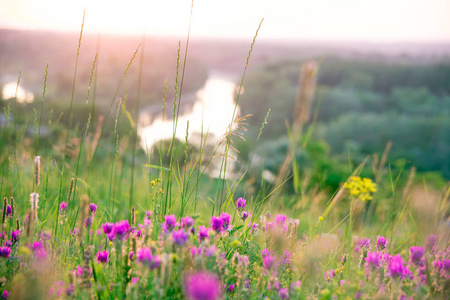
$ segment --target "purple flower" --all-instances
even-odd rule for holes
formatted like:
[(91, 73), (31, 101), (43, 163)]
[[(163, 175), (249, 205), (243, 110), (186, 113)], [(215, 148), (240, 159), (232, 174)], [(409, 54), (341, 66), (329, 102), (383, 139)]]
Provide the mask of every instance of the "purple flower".
[(46, 259), (48, 255), (47, 254), (47, 253), (43, 247), (36, 249), (34, 252), (36, 258), (42, 260)]
[(236, 206), (239, 211), (242, 211), (246, 206), (246, 199), (244, 199), (241, 197), (237, 199)]
[(265, 269), (270, 270), (275, 266), (276, 262), (276, 257), (269, 254), (263, 257), (263, 265)]
[(122, 240), (127, 237), (127, 236), (131, 229), (130, 225), (128, 220), (123, 220), (115, 223), (114, 232), (115, 236), (119, 237)]
[(60, 213), (62, 213), (66, 211), (68, 207), (68, 203), (67, 203), (63, 201), (62, 202), (60, 205), (59, 209)]
[(97, 259), (98, 263), (108, 263), (109, 261), (109, 252), (106, 250), (102, 251), (99, 251), (97, 254)]
[(200, 225), (199, 232), (199, 242), (201, 242), (207, 238), (209, 237), (209, 232), (210, 228), (206, 228), (203, 224), (201, 227)]
[(244, 221), (249, 217), (249, 213), (246, 211), (245, 210), (242, 214), (242, 220)]
[(103, 232), (107, 235), (114, 231), (115, 224), (113, 223), (105, 222), (107, 223), (102, 224)]
[(141, 248), (137, 256), (138, 261), (144, 264), (147, 264), (151, 270), (158, 268), (161, 263), (160, 257), (157, 255), (152, 255), (151, 249), (143, 247), (145, 248)]
[(363, 239), (359, 241), (359, 246), (362, 247), (369, 248), (370, 246), (370, 241), (372, 240), (365, 238), (363, 238)]
[(34, 242), (30, 245), (33, 251), (37, 251), (36, 250), (41, 248), (42, 247), (42, 243), (41, 241), (38, 241)]
[(437, 235), (428, 235), (426, 241), (426, 248), (428, 252), (435, 252), (437, 247), (436, 248), (437, 240)]
[(90, 203), (90, 214), (92, 215), (96, 215), (97, 205), (93, 203)]
[(261, 252), (261, 255), (263, 258), (269, 255), (272, 255), (272, 251), (266, 248), (267, 249), (263, 249)]
[(8, 298), (10, 294), (11, 293), (6, 290), (4, 290), (2, 294), (1, 298), (5, 300), (8, 299)]
[(388, 239), (382, 236), (377, 236), (377, 242), (376, 246), (377, 250), (381, 251), (382, 250), (386, 249), (387, 243), (388, 243)]
[(176, 216), (174, 215), (166, 215), (165, 217), (165, 221), (162, 225), (162, 229), (163, 229), (165, 233), (172, 232), (173, 230), (176, 226)]
[(227, 214), (229, 213), (223, 212), (220, 217), (223, 222), (223, 228), (224, 230), (228, 230), (229, 229), (229, 225), (231, 220), (231, 215)]
[(275, 223), (280, 227), (281, 227), (285, 224), (287, 217), (283, 214), (279, 214), (275, 215)]
[(91, 224), (92, 226), (93, 220), (93, 216), (91, 215), (86, 218), (84, 223), (85, 227), (86, 228), (90, 228)]
[(2, 246), (1, 248), (0, 246), (0, 257), (8, 258), (11, 252), (11, 249), (10, 248), (6, 246)]
[(194, 221), (191, 217), (187, 216), (183, 218), (181, 218), (181, 227), (187, 229), (193, 226), (194, 222)]
[(187, 241), (189, 236), (189, 233), (187, 233), (182, 229), (178, 229), (180, 230), (173, 231), (172, 236), (175, 243), (182, 246), (182, 245), (186, 244)]
[(6, 216), (10, 218), (12, 217), (12, 209), (11, 205), (7, 205), (6, 210)]
[(284, 289), (280, 289), (278, 293), (280, 298), (281, 299), (287, 299), (289, 296), (289, 292), (287, 288), (282, 288)]
[(214, 230), (219, 233), (223, 230), (222, 229), (224, 222), (221, 218), (213, 216), (211, 219), (210, 224), (213, 230)]
[(146, 211), (146, 216), (149, 220), (151, 217), (152, 212), (150, 211)]
[(16, 241), (17, 243), (20, 237), (20, 231), (18, 230), (13, 230), (11, 233), (11, 240), (12, 244), (16, 243)]
[(66, 296), (68, 296), (72, 295), (74, 291), (74, 287), (72, 283), (71, 283), (68, 285), (70, 286), (65, 289)]
[(295, 283), (291, 283), (290, 289), (292, 290), (296, 289), (300, 289), (301, 285), (301, 281), (299, 280), (298, 279)]
[(194, 274), (187, 277), (184, 284), (185, 288), (185, 294), (189, 300), (217, 300), (221, 298), (220, 287), (220, 283), (216, 275), (206, 272), (202, 272), (200, 273)]
[(379, 252), (368, 252), (367, 254), (366, 261), (366, 265), (368, 269), (373, 270), (377, 269), (380, 267), (381, 261), (381, 256)]
[(399, 278), (402, 280), (406, 278), (410, 275), (410, 272), (408, 268), (404, 265), (403, 260), (399, 254), (395, 255), (397, 256), (391, 256), (389, 259), (388, 268), (388, 272), (391, 277), (395, 279)]
[(422, 265), (422, 264), (421, 260), (424, 254), (425, 249), (422, 247), (421, 247), (414, 246), (410, 247), (410, 262), (416, 265)]
[(264, 228), (263, 229), (263, 230), (270, 231), (273, 229), (274, 229), (275, 225), (274, 223), (270, 221), (271, 222), (268, 222), (266, 223)]
[(328, 271), (325, 274), (325, 278), (328, 282), (332, 282), (331, 281), (335, 276), (336, 275), (335, 270), (332, 269)]
[(289, 265), (292, 263), (292, 251), (290, 251), (287, 249), (285, 249), (284, 253), (284, 257), (280, 257), (280, 264), (284, 264)]
[(254, 224), (249, 223), (248, 226), (249, 227), (251, 227), (251, 232), (254, 232), (258, 230), (258, 224), (256, 223), (252, 223)]
[(229, 284), (228, 291), (229, 292), (231, 292), (229, 293), (233, 292), (235, 285), (235, 283), (234, 283), (230, 285)]

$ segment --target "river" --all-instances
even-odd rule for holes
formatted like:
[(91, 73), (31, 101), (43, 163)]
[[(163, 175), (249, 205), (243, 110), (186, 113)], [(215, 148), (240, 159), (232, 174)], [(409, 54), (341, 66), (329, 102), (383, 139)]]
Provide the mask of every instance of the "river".
[[(193, 95), (196, 98), (189, 104), (183, 104), (183, 95), (181, 98), (181, 103), (182, 109), (178, 118), (178, 125), (176, 131), (175, 137), (181, 141), (185, 140), (187, 125), (189, 120), (189, 143), (198, 147), (200, 144), (200, 137), (203, 130), (204, 136), (208, 131), (208, 137), (206, 144), (217, 148), (216, 154), (223, 151), (223, 145), (218, 144), (225, 135), (232, 120), (233, 116), (239, 115), (240, 110), (239, 106), (235, 107), (235, 98), (236, 90), (235, 77), (221, 73), (211, 72), (208, 77), (204, 86)], [(141, 138), (141, 146), (148, 152), (157, 141), (171, 139), (173, 134), (173, 120), (167, 118), (167, 113), (172, 113), (173, 109), (172, 102), (168, 102), (166, 109), (166, 118), (163, 120), (162, 109), (156, 112), (151, 109), (141, 111), (138, 123), (138, 132)], [(221, 156), (215, 158), (207, 173), (214, 177), (219, 177)]]

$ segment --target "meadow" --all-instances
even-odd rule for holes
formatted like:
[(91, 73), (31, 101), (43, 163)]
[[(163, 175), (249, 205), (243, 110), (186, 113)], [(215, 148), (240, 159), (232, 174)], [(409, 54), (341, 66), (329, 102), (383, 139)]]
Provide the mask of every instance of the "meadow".
[[(189, 35), (183, 47), (178, 43), (173, 92), (166, 92), (171, 87), (161, 84), (162, 106), (172, 113), (174, 138), (157, 144), (151, 152), (140, 149), (137, 125), (142, 82), (144, 42), (137, 46), (117, 78), (117, 86), (110, 91), (110, 102), (99, 114), (91, 97), (97, 83), (98, 53), (93, 58), (84, 100), (76, 97), (78, 56), (84, 36), (81, 29), (72, 80), (66, 93), (70, 98), (69, 110), (54, 115), (46, 103), (47, 69), (42, 72), (42, 96), (33, 111), (23, 110), (26, 106), (15, 99), (2, 103), (5, 122), (1, 124), (0, 194), (3, 199), (0, 234), (0, 290), (2, 299), (264, 299), (445, 299), (450, 295), (449, 199), (450, 187), (445, 182), (436, 186), (417, 176), (415, 168), (392, 168), (388, 161), (390, 146), (349, 166), (351, 173), (333, 189), (314, 183), (320, 175), (305, 172), (301, 160), (296, 153), (314, 145), (311, 135), (316, 123), (310, 122), (316, 64), (304, 63), (298, 99), (298, 114), (287, 125), (288, 147), (272, 182), (263, 181), (263, 168), (252, 161), (260, 138), (271, 125), (270, 109), (253, 129), (255, 136), (247, 136), (249, 116), (234, 115), (228, 131), (212, 150), (206, 147), (207, 131), (202, 133), (200, 146), (191, 144), (188, 130), (184, 141), (175, 140), (189, 46)], [(132, 110), (127, 103), (128, 94), (120, 89), (132, 66), (138, 67)], [(257, 32), (249, 47), (236, 98), (237, 107), (254, 47), (258, 47)], [(241, 140), (254, 139), (245, 162), (235, 155)], [(210, 177), (206, 170), (213, 160), (219, 160), (221, 168), (217, 178)], [(238, 176), (228, 176), (232, 159), (239, 167)], [(261, 172), (259, 177), (253, 177), (255, 165)], [(50, 133), (41, 132), (44, 124)]]

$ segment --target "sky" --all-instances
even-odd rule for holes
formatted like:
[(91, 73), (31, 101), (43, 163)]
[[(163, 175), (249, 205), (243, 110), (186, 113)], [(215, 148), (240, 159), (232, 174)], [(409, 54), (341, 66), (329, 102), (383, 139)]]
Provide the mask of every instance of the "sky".
[[(193, 8), (191, 35), (205, 37), (229, 37), (252, 38), (262, 18), (264, 18), (259, 37), (263, 39), (285, 39), (340, 40), (345, 41), (352, 40), (372, 42), (450, 42), (450, 0), (279, 0), (195, 0)], [(11, 0), (0, 0), (0, 28), (9, 28), (35, 30), (41, 29), (79, 31), (84, 10), (86, 8), (85, 31), (91, 32), (146, 35), (186, 35), (191, 7), (191, 0)]]

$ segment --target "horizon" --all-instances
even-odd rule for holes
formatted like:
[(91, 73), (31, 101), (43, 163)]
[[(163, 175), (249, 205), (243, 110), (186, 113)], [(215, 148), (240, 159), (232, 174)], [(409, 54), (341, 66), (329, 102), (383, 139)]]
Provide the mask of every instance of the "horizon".
[[(406, 45), (441, 46), (450, 45), (450, 38), (445, 40), (375, 40), (349, 39), (318, 38), (308, 37), (300, 38), (278, 37), (258, 37), (257, 40), (263, 43), (284, 43), (279, 46), (294, 46), (300, 43), (308, 43), (316, 45), (322, 44), (339, 45), (345, 45), (349, 43), (360, 45)], [(142, 39), (143, 35), (147, 39), (158, 39), (179, 40), (183, 42), (186, 38), (186, 35), (155, 34), (141, 33), (124, 33), (83, 31), (83, 36), (95, 37), (99, 35), (103, 37), (116, 38), (131, 38)], [(43, 29), (39, 28), (35, 29), (7, 28), (0, 28), (0, 31), (12, 31), (34, 33), (48, 33), (66, 35), (79, 35), (81, 31), (73, 30)], [(224, 41), (243, 42), (248, 43), (252, 37), (218, 36), (191, 36), (189, 41)]]
[[(265, 18), (257, 39), (263, 40), (324, 41), (382, 43), (450, 43), (450, 2), (443, 0), (399, 0), (394, 3), (388, 0), (374, 1), (342, 1), (338, 3), (328, 0), (320, 0), (313, 3), (287, 0), (249, 0), (242, 3), (237, 0), (231, 0), (224, 4), (212, 1), (196, 0), (193, 6), (192, 21), (190, 33), (191, 37), (200, 38), (252, 39), (262, 18)], [(49, 30), (61, 32), (80, 32), (84, 8), (87, 12), (83, 32), (97, 34), (111, 34), (123, 36), (143, 36), (185, 37), (188, 31), (191, 6), (190, 1), (172, 0), (154, 3), (138, 0), (131, 0), (126, 4), (116, 0), (68, 1), (61, 3), (56, 0), (17, 0), (12, 3), (0, 0), (0, 29), (39, 30)]]

